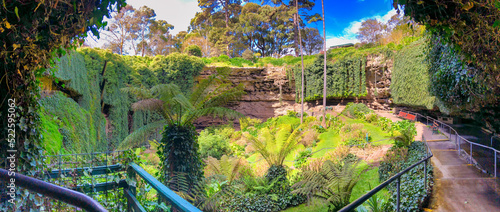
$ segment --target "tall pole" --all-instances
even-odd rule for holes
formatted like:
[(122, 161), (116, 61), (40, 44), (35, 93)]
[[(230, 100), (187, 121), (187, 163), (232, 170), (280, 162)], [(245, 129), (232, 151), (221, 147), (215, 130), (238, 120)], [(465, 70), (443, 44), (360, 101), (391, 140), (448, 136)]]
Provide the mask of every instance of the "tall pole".
[(296, 0), (296, 5), (297, 11), (296, 15), (297, 25), (297, 30), (299, 37), (299, 48), (301, 59), (302, 72), (301, 87), (301, 124), (303, 123), (304, 105), (304, 64), (302, 50), (302, 46), (300, 28), (299, 9), (299, 7), (298, 0)]
[(323, 119), (322, 124), (325, 129), (326, 127), (326, 91), (327, 87), (326, 82), (327, 77), (326, 60), (327, 56), (326, 43), (326, 35), (325, 20), (324, 1), (325, 0), (322, 0), (321, 3), (322, 3), (323, 27), (323, 38), (324, 46), (323, 44), (324, 58), (324, 77), (323, 96)]

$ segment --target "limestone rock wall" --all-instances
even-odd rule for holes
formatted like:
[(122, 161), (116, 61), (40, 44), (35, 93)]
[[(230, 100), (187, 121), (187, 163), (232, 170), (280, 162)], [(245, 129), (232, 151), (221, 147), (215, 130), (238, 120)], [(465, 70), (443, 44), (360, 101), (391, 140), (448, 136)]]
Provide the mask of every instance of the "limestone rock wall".
[[(237, 84), (241, 83), (245, 85), (245, 90), (247, 94), (243, 96), (240, 101), (230, 106), (231, 108), (236, 110), (247, 116), (264, 120), (270, 117), (286, 114), (288, 110), (300, 111), (300, 104), (295, 103), (295, 82), (289, 82), (286, 73), (283, 69), (272, 67), (264, 68), (233, 68), (229, 78), (233, 83)], [(387, 109), (390, 103), (390, 91), (391, 75), (393, 64), (392, 59), (386, 58), (382, 55), (373, 55), (367, 57), (366, 74), (367, 97), (351, 98), (340, 100), (329, 100), (328, 105), (346, 104), (352, 101), (359, 102), (363, 102), (375, 109)], [(307, 103), (304, 110), (310, 114), (314, 112), (319, 114), (319, 106), (323, 103), (320, 101)], [(205, 67), (202, 71), (198, 79), (204, 78), (215, 72), (215, 67)], [(203, 119), (199, 121), (207, 124), (217, 122), (217, 120)], [(280, 84), (281, 86), (281, 98), (282, 100), (280, 104)]]

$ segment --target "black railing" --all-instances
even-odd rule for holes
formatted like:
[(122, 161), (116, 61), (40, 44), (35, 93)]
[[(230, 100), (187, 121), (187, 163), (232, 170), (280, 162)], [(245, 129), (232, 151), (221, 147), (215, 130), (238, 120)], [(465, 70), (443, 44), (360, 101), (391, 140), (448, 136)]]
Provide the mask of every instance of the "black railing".
[(430, 149), (427, 144), (425, 137), (422, 134), (422, 141), (426, 144), (427, 150), (426, 154), (427, 156), (421, 160), (398, 173), (384, 182), (356, 200), (343, 208), (338, 212), (348, 212), (355, 211), (355, 209), (369, 199), (374, 195), (386, 187), (393, 182), (396, 181), (397, 193), (396, 206), (396, 210), (399, 212), (400, 210), (400, 192), (401, 176), (414, 168), (420, 164), (424, 163), (424, 189), (428, 190), (427, 189), (427, 168), (428, 160), (434, 155)]
[(61, 201), (82, 209), (93, 212), (107, 212), (107, 210), (95, 200), (84, 194), (70, 189), (59, 186), (49, 183), (30, 177), (17, 173), (13, 176), (9, 176), (9, 172), (4, 169), (0, 169), (0, 179), (5, 182), (9, 182), (14, 179), (15, 185), (26, 189), (33, 192), (39, 193), (47, 197)]

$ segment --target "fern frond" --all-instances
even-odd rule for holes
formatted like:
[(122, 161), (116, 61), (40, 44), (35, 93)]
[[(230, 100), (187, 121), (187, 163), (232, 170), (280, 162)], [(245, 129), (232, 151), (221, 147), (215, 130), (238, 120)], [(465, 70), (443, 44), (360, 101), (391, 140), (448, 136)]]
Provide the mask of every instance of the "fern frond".
[(165, 120), (161, 120), (161, 121), (154, 122), (144, 126), (136, 130), (130, 134), (119, 144), (118, 149), (121, 150), (128, 149), (134, 147), (136, 147), (140, 145), (146, 141), (149, 135), (150, 135), (157, 130), (160, 129), (165, 126), (166, 122)]
[(133, 103), (131, 107), (133, 111), (141, 110), (142, 111), (154, 111), (161, 112), (163, 109), (163, 104), (164, 102), (160, 100), (152, 98), (148, 99), (146, 99)]
[(235, 119), (243, 116), (242, 115), (242, 114), (236, 111), (227, 108), (221, 107), (209, 107), (211, 108), (196, 109), (198, 110), (191, 111), (187, 111), (187, 113), (183, 115), (183, 119), (182, 122), (183, 124), (191, 122), (203, 116), (209, 116), (221, 118)]
[(165, 102), (168, 102), (171, 98), (180, 94), (181, 94), (180, 88), (177, 85), (173, 84), (160, 84), (155, 86), (150, 89), (151, 93), (151, 95)]
[(246, 94), (246, 93), (243, 89), (243, 87), (241, 83), (239, 86), (225, 90), (221, 91), (214, 91), (212, 97), (203, 103), (203, 107), (207, 107), (222, 106), (227, 104), (233, 101), (238, 100), (242, 96)]
[(124, 87), (126, 88), (122, 88), (119, 90), (125, 93), (133, 95), (139, 99), (146, 99), (153, 98), (149, 90), (141, 88), (133, 87)]
[(200, 81), (195, 87), (192, 94), (190, 96), (190, 101), (195, 107), (199, 107), (201, 101), (202, 102), (206, 97), (208, 93), (209, 95), (209, 88), (213, 86), (216, 81), (217, 83), (217, 77), (214, 75), (212, 75), (207, 78)]

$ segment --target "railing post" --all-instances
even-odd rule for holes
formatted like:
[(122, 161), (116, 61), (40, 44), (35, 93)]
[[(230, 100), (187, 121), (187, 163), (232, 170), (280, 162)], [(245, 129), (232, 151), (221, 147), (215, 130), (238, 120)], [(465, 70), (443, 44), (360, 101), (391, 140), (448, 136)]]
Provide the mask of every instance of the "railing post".
[(470, 143), (470, 164), (472, 164), (472, 143)]
[[(127, 163), (127, 174), (129, 179), (131, 179), (130, 183), (128, 188), (131, 194), (132, 193), (135, 197), (136, 195), (136, 183), (137, 177), (136, 179), (136, 174), (132, 167), (130, 167)], [(134, 211), (133, 206), (132, 208), (132, 203), (131, 201), (127, 201), (127, 205), (128, 209), (127, 211)]]
[(497, 175), (497, 152), (495, 151), (494, 150), (495, 154), (495, 158), (494, 156), (495, 161), (494, 166), (495, 164), (495, 169), (494, 167), (495, 172), (494, 176), (496, 179)]
[(424, 165), (424, 188), (426, 191), (427, 193), (427, 186), (426, 188), (427, 184), (427, 160), (425, 160)]
[(397, 212), (401, 211), (400, 210), (400, 177), (401, 179), (400, 175), (397, 179), (397, 183), (396, 181), (397, 185)]
[(459, 143), (458, 148), (458, 153), (460, 156), (461, 148), (461, 140), (459, 139), (461, 139), (459, 135), (458, 137), (458, 133), (456, 133), (457, 135), (458, 145)]

